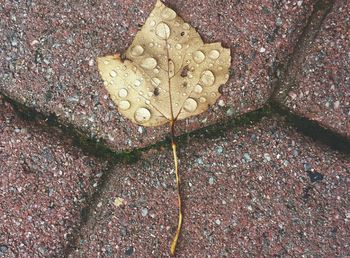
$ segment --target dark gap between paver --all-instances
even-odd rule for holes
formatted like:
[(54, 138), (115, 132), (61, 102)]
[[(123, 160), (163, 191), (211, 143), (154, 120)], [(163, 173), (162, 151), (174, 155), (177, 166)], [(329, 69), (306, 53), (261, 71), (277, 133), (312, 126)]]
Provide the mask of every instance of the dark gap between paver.
[(291, 112), (286, 108), (276, 102), (272, 101), (271, 105), (274, 112), (283, 116), (286, 117), (287, 122), (291, 124), (303, 134), (309, 137), (315, 141), (324, 144), (328, 146), (334, 150), (341, 152), (345, 154), (350, 154), (350, 140), (344, 136), (321, 126), (316, 122), (308, 119), (304, 117), (299, 116)]
[(274, 100), (282, 102), (287, 95), (291, 88), (297, 83), (300, 72), (300, 68), (309, 49), (313, 44), (315, 39), (321, 28), (323, 22), (332, 9), (333, 5), (333, 1), (327, 0), (320, 0), (314, 5), (314, 9), (299, 39), (294, 48), (294, 50), (290, 57), (288, 61), (285, 65), (282, 64), (277, 66), (274, 70), (274, 74), (275, 80), (272, 80), (274, 85), (274, 92), (272, 93), (272, 97)]

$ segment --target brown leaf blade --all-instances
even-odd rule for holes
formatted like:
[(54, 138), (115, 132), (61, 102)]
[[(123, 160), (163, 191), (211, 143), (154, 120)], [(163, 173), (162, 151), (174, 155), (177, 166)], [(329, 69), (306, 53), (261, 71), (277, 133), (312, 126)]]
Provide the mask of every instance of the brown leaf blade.
[(218, 90), (219, 86), (227, 82), (228, 78), (228, 71), (231, 59), (230, 50), (222, 47), (220, 43), (204, 44), (199, 34), (187, 23), (172, 10), (158, 0), (141, 30), (137, 34), (131, 45), (126, 52), (126, 60), (122, 61), (118, 56), (109, 56), (98, 58), (98, 66), (101, 76), (112, 99), (117, 104), (119, 112), (137, 124), (145, 126), (158, 126), (174, 120), (181, 120), (201, 113), (207, 110), (209, 106), (214, 104), (220, 96)]

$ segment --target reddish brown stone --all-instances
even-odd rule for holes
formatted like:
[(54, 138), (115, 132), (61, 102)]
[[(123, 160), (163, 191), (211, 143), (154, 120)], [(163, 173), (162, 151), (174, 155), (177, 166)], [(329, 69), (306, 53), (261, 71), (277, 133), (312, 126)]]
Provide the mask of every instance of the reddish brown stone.
[(318, 122), (322, 125), (345, 136), (350, 137), (350, 77), (349, 73), (350, 69), (350, 37), (349, 24), (350, 2), (340, 0), (335, 2), (332, 10), (325, 20), (315, 41), (308, 53), (305, 53), (305, 58), (301, 66), (297, 82), (283, 101), (285, 105), (296, 113)]
[(76, 148), (67, 146), (70, 142), (52, 132), (45, 132), (19, 119), (8, 104), (3, 104), (0, 99), (0, 205), (0, 257), (61, 257), (64, 249), (79, 226), (80, 222), (80, 212), (86, 205), (87, 198), (96, 188), (98, 179), (102, 173), (103, 166), (98, 160), (86, 156)]
[[(153, 7), (154, 0), (140, 1), (43, 1), (5, 1), (0, 7), (0, 43), (3, 49), (0, 53), (1, 66), (0, 91), (19, 102), (32, 107), (46, 114), (53, 113), (57, 115), (61, 123), (71, 125), (90, 136), (104, 139), (109, 146), (117, 150), (125, 150), (148, 145), (163, 138), (167, 133), (165, 126), (157, 129), (147, 129), (134, 125), (119, 115), (102, 84), (96, 68), (96, 57), (125, 50), (128, 46)], [(248, 1), (165, 1), (181, 16), (195, 27), (206, 42), (221, 41), (225, 47), (230, 47), (232, 52), (231, 78), (222, 90), (221, 106), (217, 104), (204, 114), (180, 123), (181, 132), (188, 131), (240, 114), (254, 110), (262, 106), (271, 94), (271, 90), (269, 70), (278, 57), (283, 57), (290, 52), (312, 9), (313, 0), (291, 1), (250, 0)]]
[[(298, 257), (343, 257), (350, 253), (349, 242), (350, 218), (348, 193), (350, 160), (340, 153), (331, 150), (323, 145), (318, 145), (308, 138), (300, 135), (278, 117), (273, 119), (265, 119), (259, 124), (227, 131), (221, 137), (209, 139), (208, 135), (198, 135), (181, 144), (179, 153), (184, 207), (184, 224), (178, 248), (178, 257), (273, 257), (277, 256)], [(100, 200), (93, 209), (93, 216), (81, 233), (80, 245), (71, 257), (169, 257), (169, 245), (177, 223), (177, 201), (172, 156), (170, 148), (158, 148), (144, 153), (140, 161), (133, 165), (117, 167), (103, 192)], [(113, 204), (116, 198), (123, 198), (118, 207)]]

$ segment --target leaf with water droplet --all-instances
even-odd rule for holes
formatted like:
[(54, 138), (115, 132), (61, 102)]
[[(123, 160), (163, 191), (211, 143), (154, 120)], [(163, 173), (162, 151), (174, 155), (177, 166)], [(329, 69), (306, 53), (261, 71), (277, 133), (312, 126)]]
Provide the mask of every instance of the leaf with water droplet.
[[(120, 112), (135, 123), (145, 126), (156, 126), (197, 115), (207, 110), (209, 106), (214, 104), (220, 96), (218, 88), (228, 80), (228, 71), (231, 61), (230, 50), (222, 47), (220, 43), (204, 44), (196, 30), (186, 23), (172, 10), (158, 0), (156, 5), (143, 27), (137, 34), (132, 43), (125, 53), (125, 60), (120, 58), (120, 54), (98, 58), (99, 71), (112, 98), (116, 103)], [(145, 94), (148, 92), (155, 92), (158, 94)], [(148, 114), (143, 117), (139, 114)]]
[[(177, 187), (179, 191), (179, 177), (175, 138), (174, 125), (176, 121), (197, 115), (207, 110), (209, 106), (214, 104), (220, 96), (219, 89), (220, 85), (225, 84), (229, 77), (229, 68), (231, 61), (230, 50), (222, 47), (220, 43), (205, 44), (196, 30), (186, 23), (171, 9), (165, 6), (161, 1), (157, 0), (155, 7), (142, 28), (136, 35), (132, 43), (124, 55), (117, 54), (98, 58), (98, 68), (105, 85), (112, 99), (118, 107), (119, 112), (137, 124), (145, 126), (158, 126), (166, 123), (170, 123)], [(171, 246), (171, 253), (174, 254), (182, 223), (181, 196), (178, 191), (179, 209), (179, 220), (177, 230)]]

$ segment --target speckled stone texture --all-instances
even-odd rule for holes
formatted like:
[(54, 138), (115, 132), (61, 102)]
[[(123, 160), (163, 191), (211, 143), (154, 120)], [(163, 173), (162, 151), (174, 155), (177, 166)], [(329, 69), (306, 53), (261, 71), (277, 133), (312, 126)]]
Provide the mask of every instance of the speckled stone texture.
[[(98, 74), (95, 61), (98, 56), (124, 51), (130, 44), (133, 38), (153, 7), (154, 1), (123, 1), (13, 1), (5, 0), (0, 7), (0, 44), (2, 48), (0, 52), (0, 91), (11, 98), (46, 114), (52, 113), (58, 116), (61, 123), (70, 125), (90, 136), (105, 140), (107, 145), (119, 151), (145, 146), (161, 139), (168, 134), (166, 128), (147, 129), (134, 125), (119, 115), (114, 104), (110, 100)], [(307, 19), (312, 11), (314, 0), (288, 1), (253, 0), (245, 1), (189, 1), (165, 1), (181, 16), (198, 30), (206, 43), (221, 41), (225, 47), (230, 47), (233, 55), (229, 82), (223, 88), (221, 102), (202, 115), (179, 123), (179, 132), (190, 131), (224, 119), (262, 107), (271, 94), (270, 76), (269, 72), (274, 66), (276, 59), (282, 59), (291, 51)]]
[(87, 205), (85, 198), (94, 191), (104, 166), (98, 160), (85, 156), (79, 149), (72, 147), (67, 147), (71, 142), (57, 136), (53, 131), (47, 132), (39, 129), (22, 120), (16, 115), (8, 104), (3, 104), (0, 98), (0, 203), (0, 257), (60, 257), (72, 234), (79, 227), (81, 209)]
[[(350, 181), (349, 172), (350, 162), (349, 158), (301, 135), (285, 123), (281, 117), (262, 119), (260, 123), (247, 127), (231, 129), (217, 137), (206, 135), (199, 135), (181, 143), (179, 155), (184, 205), (184, 220), (183, 229), (178, 248), (178, 257), (332, 257), (346, 257), (350, 252), (350, 241), (349, 185)], [(82, 230), (80, 244), (70, 257), (167, 257), (169, 245), (177, 222), (177, 202), (171, 151), (169, 147), (145, 152), (137, 164), (125, 166), (117, 166), (93, 211), (94, 215)], [(113, 204), (118, 197), (118, 201), (118, 205)]]
[(300, 69), (300, 75), (296, 84), (291, 90), (284, 101), (285, 105), (298, 114), (318, 122), (322, 125), (347, 137), (350, 137), (350, 31), (349, 27), (350, 21), (350, 2), (340, 0), (335, 2), (332, 10), (325, 20), (315, 41), (309, 52), (305, 54), (305, 59)]

